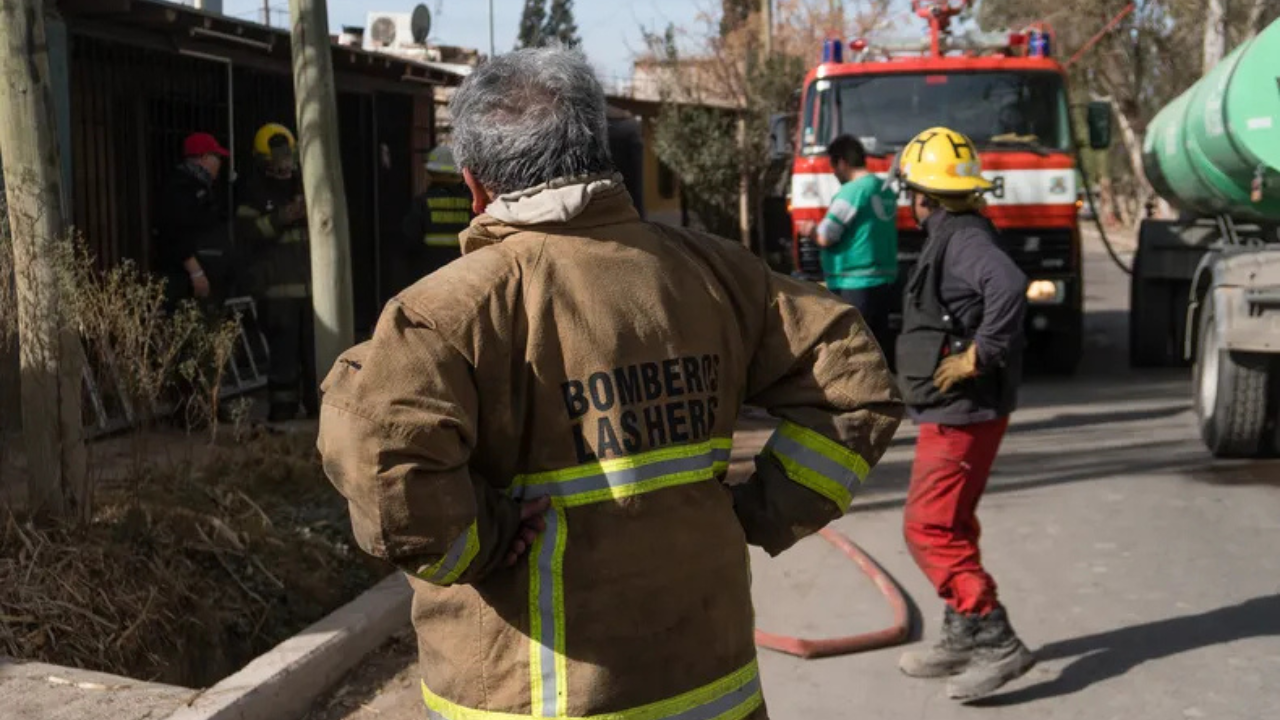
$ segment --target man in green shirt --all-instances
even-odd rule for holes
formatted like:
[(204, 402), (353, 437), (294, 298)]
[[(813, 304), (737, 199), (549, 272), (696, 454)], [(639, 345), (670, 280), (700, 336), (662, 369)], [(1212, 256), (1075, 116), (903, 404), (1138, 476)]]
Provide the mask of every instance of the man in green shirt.
[(891, 185), (866, 169), (866, 150), (857, 138), (842, 134), (827, 147), (834, 173), (843, 185), (833, 199), (826, 216), (820, 224), (804, 223), (800, 229), (802, 234), (810, 236), (821, 248), (821, 262), (828, 288), (859, 309), (883, 350), (888, 354), (893, 346), (889, 333), (889, 316), (895, 304), (894, 286), (898, 270), (898, 245), (896, 219), (897, 196)]

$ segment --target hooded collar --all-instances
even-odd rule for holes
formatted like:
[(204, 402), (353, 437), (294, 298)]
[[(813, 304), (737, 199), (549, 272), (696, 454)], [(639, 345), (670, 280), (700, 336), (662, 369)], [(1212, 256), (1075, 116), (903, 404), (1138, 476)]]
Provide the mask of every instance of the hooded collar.
[(469, 228), (461, 234), (463, 254), (500, 241), (514, 234), (531, 230), (552, 233), (638, 220), (639, 216), (619, 174), (612, 173), (559, 179), (539, 186), (499, 196), (490, 203), (485, 213), (475, 218)]

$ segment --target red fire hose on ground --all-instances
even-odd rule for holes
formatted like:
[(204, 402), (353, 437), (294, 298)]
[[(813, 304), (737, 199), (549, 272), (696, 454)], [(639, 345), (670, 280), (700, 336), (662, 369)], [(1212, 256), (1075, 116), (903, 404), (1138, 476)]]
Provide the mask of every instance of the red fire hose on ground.
[(755, 641), (758, 646), (808, 659), (848, 654), (895, 646), (907, 641), (910, 629), (910, 617), (906, 599), (895, 581), (868, 555), (847, 536), (831, 528), (824, 528), (819, 534), (850, 558), (876, 585), (892, 607), (894, 618), (893, 625), (884, 629), (852, 636), (818, 639), (806, 639), (773, 634), (757, 629), (755, 633)]

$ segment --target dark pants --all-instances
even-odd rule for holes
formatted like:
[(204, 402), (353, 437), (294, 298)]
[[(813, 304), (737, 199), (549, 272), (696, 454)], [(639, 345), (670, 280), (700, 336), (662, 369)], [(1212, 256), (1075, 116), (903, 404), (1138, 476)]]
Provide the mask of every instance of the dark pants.
[(310, 417), (318, 414), (318, 385), (314, 349), (314, 327), (312, 303), (310, 299), (268, 298), (263, 301), (263, 318), (270, 351), (268, 378), (268, 389), (272, 421), (294, 419), (300, 403)]
[(894, 357), (894, 348), (895, 344), (890, 327), (890, 316), (897, 298), (893, 284), (884, 284), (868, 288), (858, 289), (843, 289), (835, 291), (840, 297), (858, 309), (886, 357), (891, 368), (895, 368)]
[(983, 567), (979, 548), (980, 526), (976, 514), (978, 503), (987, 485), (991, 469), (1009, 422), (1008, 416), (991, 421), (963, 426), (948, 426), (929, 423), (921, 424), (905, 507), (904, 534), (911, 555), (940, 597), (959, 613), (984, 615), (999, 606), (996, 583)]

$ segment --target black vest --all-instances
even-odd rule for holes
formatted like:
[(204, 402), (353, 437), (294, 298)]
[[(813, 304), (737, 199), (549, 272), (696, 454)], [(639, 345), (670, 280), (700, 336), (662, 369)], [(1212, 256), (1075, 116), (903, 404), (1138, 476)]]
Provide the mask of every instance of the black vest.
[(959, 383), (945, 396), (933, 385), (933, 376), (942, 359), (950, 355), (963, 352), (970, 346), (982, 320), (981, 305), (960, 317), (955, 316), (943, 303), (941, 296), (946, 251), (953, 237), (964, 230), (977, 230), (992, 237), (998, 237), (998, 232), (988, 219), (978, 214), (947, 214), (931, 233), (905, 287), (903, 302), (903, 326), (896, 345), (899, 380), (906, 404), (914, 410), (952, 418), (960, 418), (989, 413), (999, 416), (1011, 413), (1016, 404), (1021, 362), (1019, 349), (1012, 351), (1008, 362), (1004, 367), (982, 368), (978, 377)]

